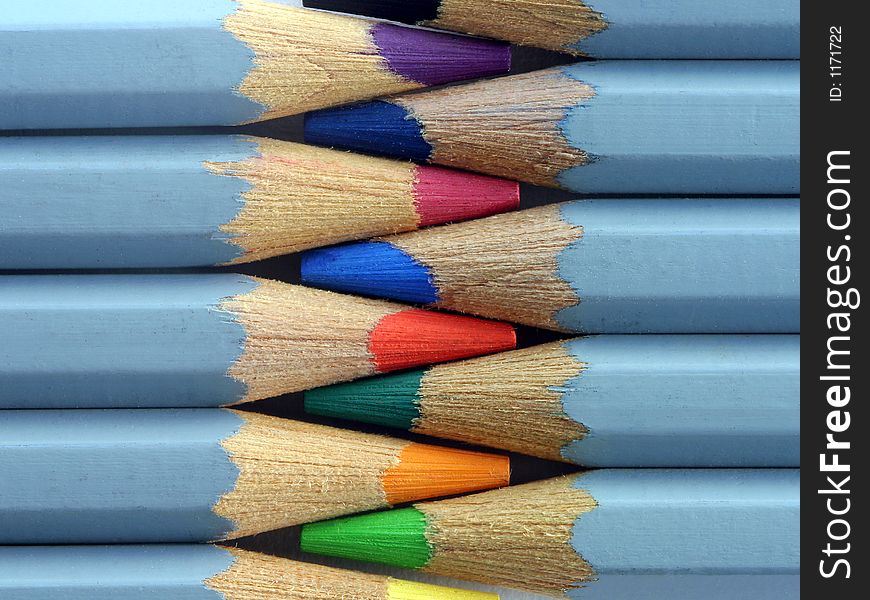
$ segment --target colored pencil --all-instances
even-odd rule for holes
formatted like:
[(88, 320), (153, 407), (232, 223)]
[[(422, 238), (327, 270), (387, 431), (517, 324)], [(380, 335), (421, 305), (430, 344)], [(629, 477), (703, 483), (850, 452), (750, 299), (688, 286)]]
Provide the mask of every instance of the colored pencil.
[(281, 141), (235, 136), (174, 136), (29, 137), (0, 139), (0, 269), (125, 268), (202, 266), (253, 261), (322, 245), (415, 229), (422, 226), (479, 217), (516, 208), (520, 197), (516, 182), (451, 170), (378, 159)]
[(799, 467), (799, 336), (754, 335), (750, 336), (623, 336), (615, 335), (572, 339), (490, 356), (310, 390), (304, 395), (307, 413), (354, 420), (594, 467)]
[(799, 470), (682, 470), (606, 470), (543, 481), (445, 501), (416, 504), (408, 508), (305, 525), (300, 542), (304, 551), (384, 563), (452, 577), (574, 598), (651, 599), (698, 598), (722, 600), (737, 598), (798, 598), (799, 548)]
[(653, 2), (638, 0), (413, 0), (304, 0), (304, 6), (368, 16), (494, 38), (582, 56), (606, 58), (798, 58), (800, 39), (800, 0), (736, 0), (725, 3), (701, 2), (694, 0), (660, 0)]
[(0, 408), (163, 407), (198, 407), (230, 405), (368, 375), (513, 348), (516, 340), (512, 326), (453, 315), (436, 313), (235, 274), (188, 274), (180, 275), (76, 275), (4, 276), (0, 288), (0, 381)]
[(63, 0), (6, 0), (0, 21), (0, 129), (10, 129), (228, 125), (268, 119), (448, 82), (503, 73), (510, 67), (509, 47), (502, 43), (404, 27), (311, 10), (267, 0), (151, 0), (147, 2), (118, 2), (114, 0), (90, 0), (84, 5)]
[(3, 411), (0, 415), (0, 482), (0, 544), (191, 542), (236, 538), (311, 521), (423, 499), (507, 485), (510, 470), (507, 457), (441, 447), (227, 409), (172, 409), (138, 410), (66, 410)]
[(55, 600), (59, 598), (79, 598), (91, 600), (152, 600), (156, 598), (180, 600), (377, 600), (497, 600), (499, 595), (424, 584), (380, 575), (367, 574), (290, 560), (245, 550), (207, 545), (175, 545), (54, 546), (0, 547), (0, 596), (7, 600)]
[(608, 61), (578, 64), (307, 114), (304, 137), (310, 143), (441, 164), (583, 193), (798, 194), (799, 186), (799, 61)]
[(546, 206), (480, 220), (307, 252), (302, 257), (302, 278), (305, 283), (326, 288), (425, 304), (567, 332), (612, 333), (795, 333), (799, 331), (799, 202), (795, 199), (659, 200), (586, 200)]

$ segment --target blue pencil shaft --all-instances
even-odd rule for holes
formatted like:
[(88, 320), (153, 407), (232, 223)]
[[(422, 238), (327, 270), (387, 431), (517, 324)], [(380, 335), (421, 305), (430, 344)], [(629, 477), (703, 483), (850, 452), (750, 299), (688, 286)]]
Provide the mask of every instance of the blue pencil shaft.
[(784, 58), (798, 58), (800, 54), (800, 0), (774, 0), (761, 3), (751, 0), (733, 0), (727, 3), (699, 2), (695, 0), (664, 0), (646, 3), (642, 0), (584, 0), (584, 4), (603, 14), (607, 26), (604, 30), (571, 44), (571, 48), (589, 56), (601, 58), (756, 58), (761, 59)]
[(207, 580), (227, 570), (234, 563), (230, 551), (210, 545), (154, 544), (137, 546), (50, 546), (0, 547), (0, 596), (8, 600), (142, 600), (161, 598), (176, 600), (223, 600), (223, 595), (207, 586)]
[(209, 171), (205, 163), (239, 162), (260, 156), (256, 142), (239, 136), (150, 136), (32, 137), (0, 139), (0, 269), (129, 268), (201, 266), (225, 263), (242, 256), (242, 248), (232, 242), (232, 236), (220, 229), (234, 219), (245, 204), (242, 194), (252, 186), (244, 178), (227, 176)]
[(795, 61), (746, 63), (667, 62), (651, 67), (633, 62), (567, 66), (564, 76), (585, 82), (596, 90), (595, 97), (570, 109), (560, 127), (569, 145), (590, 154), (592, 162), (568, 168), (557, 176), (561, 188), (577, 191), (617, 193), (635, 191), (682, 193), (769, 193), (792, 194), (799, 193), (799, 120), (800, 116), (799, 63)]
[(566, 329), (595, 332), (744, 333), (795, 333), (799, 331), (800, 287), (800, 207), (798, 199), (769, 200), (716, 200), (689, 202), (659, 200), (647, 203), (610, 201), (567, 203), (560, 208), (563, 222), (583, 228), (583, 238), (566, 248), (557, 258), (559, 276), (575, 290), (580, 302), (557, 312), (554, 319)]
[(566, 414), (589, 431), (587, 435), (562, 447), (561, 456), (587, 467), (683, 467), (687, 466), (768, 467), (798, 467), (800, 461), (799, 336), (707, 336), (593, 336), (564, 342), (565, 349), (585, 366), (582, 372), (559, 389), (565, 390), (560, 398)]
[(13, 0), (0, 17), (0, 48), (5, 58), (0, 68), (0, 94), (0, 129), (230, 124), (253, 120), (265, 112), (265, 107), (237, 90), (253, 66), (254, 52), (223, 27), (223, 20), (235, 10), (235, 3), (228, 0), (158, 0), (146, 3), (91, 0), (85, 5), (57, 0), (23, 1)]
[(5, 337), (0, 353), (0, 407), (9, 408), (134, 407), (218, 406), (242, 401), (246, 387), (227, 373), (240, 356), (247, 336), (242, 325), (220, 308), (223, 299), (253, 290), (257, 283), (241, 275), (217, 274), (211, 275), (117, 275), (85, 276), (81, 275), (5, 276), (0, 285), (0, 327)]
[(597, 578), (586, 587), (569, 592), (571, 598), (629, 598), (640, 589), (651, 598), (709, 598), (722, 599), (738, 597), (793, 598), (799, 588), (800, 544), (800, 471), (796, 470), (596, 470), (575, 480), (574, 485), (594, 498), (598, 506), (577, 518), (572, 529), (571, 546), (595, 571)]
[(233, 522), (212, 512), (220, 497), (234, 488), (240, 472), (220, 443), (237, 433), (244, 421), (228, 410), (5, 411), (0, 417), (0, 481), (0, 544), (109, 543), (140, 542), (196, 542), (220, 539), (235, 529)]

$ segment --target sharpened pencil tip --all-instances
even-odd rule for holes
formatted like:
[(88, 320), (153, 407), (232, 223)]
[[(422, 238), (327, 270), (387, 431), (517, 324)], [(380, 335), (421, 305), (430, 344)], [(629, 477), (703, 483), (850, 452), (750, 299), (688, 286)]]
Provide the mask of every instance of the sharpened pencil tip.
[(387, 596), (388, 600), (499, 600), (498, 594), (454, 588), (440, 586), (405, 580), (390, 579), (388, 581), (388, 589)]
[(388, 101), (375, 101), (332, 109), (310, 112), (304, 118), (304, 138), (307, 143), (328, 147), (337, 147), (364, 153), (409, 159), (418, 162), (428, 162), (433, 152), (433, 146), (424, 138), (421, 124), (402, 106)]
[(439, 301), (439, 295), (428, 268), (400, 249), (389, 243), (376, 241), (356, 243), (308, 251), (301, 256), (301, 278), (305, 284), (330, 290), (373, 297), (385, 297), (400, 301), (419, 304), (431, 304)]
[(514, 329), (510, 324), (469, 317), (415, 309), (408, 309), (384, 317), (370, 334), (369, 347), (377, 372), (384, 372), (455, 360), (499, 352), (515, 348), (516, 338)]
[(424, 227), (439, 224), (474, 219), (515, 210), (519, 207), (520, 197), (519, 184), (514, 181), (456, 170), (421, 165), (417, 170), (414, 188), (414, 193), (419, 220), (418, 227)]
[(311, 523), (303, 525), (300, 536), (300, 547), (303, 552), (387, 564), (408, 569), (421, 569), (431, 560), (432, 550), (426, 537), (426, 516), (417, 508), (407, 507)]
[(384, 376), (367, 378), (347, 383), (321, 387), (306, 391), (304, 395), (304, 411), (310, 414), (347, 419), (407, 430), (412, 429), (421, 415), (418, 404), (418, 393), (422, 378), (427, 371), (420, 369)]
[(397, 22), (413, 24), (420, 24), (437, 19), (441, 0), (380, 0), (376, 1), (368, 0), (304, 0), (304, 6), (308, 8), (316, 8), (330, 11), (360, 15)]
[(393, 72), (405, 78), (429, 86), (502, 74), (510, 70), (511, 62), (510, 48), (507, 43), (435, 32), (429, 30), (379, 23), (371, 29), (372, 37), (381, 54)]
[(503, 487), (510, 483), (510, 462), (507, 456), (444, 447), (426, 444), (411, 443), (401, 451), (399, 462), (384, 473), (382, 480), (388, 503), (394, 505), (424, 499), (448, 496)]

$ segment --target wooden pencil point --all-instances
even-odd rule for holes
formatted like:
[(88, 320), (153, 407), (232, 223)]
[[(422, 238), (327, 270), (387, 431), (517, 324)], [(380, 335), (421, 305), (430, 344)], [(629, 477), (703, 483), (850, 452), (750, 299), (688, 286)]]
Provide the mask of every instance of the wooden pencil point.
[[(244, 253), (231, 262), (247, 262), (293, 252), (318, 245), (325, 241), (336, 243), (370, 235), (383, 227), (398, 232), (416, 228), (418, 219), (412, 199), (416, 171), (411, 164), (389, 163), (367, 157), (274, 140), (251, 138), (257, 147), (257, 155), (238, 162), (205, 163), (206, 168), (219, 175), (241, 178), (249, 183), (249, 189), (241, 193), (245, 203), (233, 220), (220, 226), (222, 231), (230, 235), (230, 242), (241, 247)], [(360, 202), (360, 197), (371, 198), (370, 202)]]
[(363, 600), (388, 600), (386, 577), (350, 572), (323, 566), (312, 565), (230, 547), (223, 547), (232, 556), (233, 562), (228, 569), (205, 580), (205, 587), (215, 591), (227, 600), (262, 600), (273, 597), (289, 600), (312, 600), (322, 598), (326, 600), (343, 600), (351, 596)]
[[(406, 110), (409, 117), (426, 124), (421, 135), (434, 148), (429, 158), (434, 163), (504, 176), (522, 173), (525, 182), (558, 188), (557, 176), (562, 172), (587, 163), (591, 158), (586, 151), (571, 147), (559, 129), (572, 107), (595, 97), (595, 91), (591, 86), (575, 79), (563, 77), (559, 68), (476, 83), (410, 97), (406, 100), (399, 98), (392, 100)], [(546, 161), (530, 163), (529, 147), (535, 148), (535, 155), (549, 157)], [(481, 94), (493, 101), (488, 105), (481, 106)], [(466, 118), (471, 114), (476, 116), (472, 119)]]
[[(220, 306), (228, 318), (238, 322), (245, 329), (247, 340), (240, 358), (229, 368), (228, 374), (245, 385), (247, 392), (241, 402), (276, 396), (323, 379), (330, 379), (340, 372), (349, 377), (360, 377), (374, 373), (368, 335), (359, 336), (360, 332), (373, 332), (384, 318), (396, 312), (395, 307), (355, 298), (345, 307), (339, 308), (345, 299), (334, 295), (319, 294), (314, 290), (299, 287), (291, 291), (286, 284), (267, 280), (257, 280), (257, 287), (248, 293), (225, 299)], [(334, 338), (325, 340), (321, 332), (324, 322), (329, 322)], [(299, 319), (302, 310), (308, 317)]]
[(336, 514), (351, 506), (370, 511), (387, 503), (381, 481), (383, 474), (400, 462), (399, 455), (408, 443), (388, 438), (373, 438), (335, 429), (329, 430), (330, 436), (324, 436), (327, 430), (319, 426), (246, 412), (235, 412), (244, 422), (237, 435), (224, 440), (221, 444), (240, 473), (233, 490), (221, 497), (213, 509), (215, 513), (233, 522), (236, 526), (230, 537), (242, 537)]
[[(585, 365), (568, 351), (563, 343), (556, 342), (499, 355), (491, 361), (467, 361), (453, 364), (451, 369), (428, 369), (421, 378), (418, 394), (420, 417), (415, 424), (414, 431), (438, 437), (437, 431), (461, 431), (462, 440), (470, 443), (488, 445), (490, 423), (498, 427), (500, 436), (510, 440), (511, 450), (556, 461), (566, 461), (562, 448), (570, 443), (584, 438), (588, 432), (587, 427), (567, 415), (563, 401), (563, 388), (573, 379), (581, 375)], [(433, 399), (447, 397), (453, 401), (441, 402)], [(495, 415), (490, 411), (495, 404)], [(462, 426), (458, 422), (472, 424)]]
[[(414, 505), (426, 516), (427, 541), (438, 550), (424, 568), (429, 572), (452, 573), (459, 577), (515, 588), (560, 594), (596, 576), (593, 566), (572, 548), (574, 522), (598, 507), (597, 502), (588, 492), (573, 485), (575, 477), (563, 477), (507, 488), (482, 499), (479, 495), (453, 499), (437, 504)], [(536, 544), (529, 544), (528, 540), (537, 540)]]
[(580, 0), (497, 0), (489, 2), (478, 0), (441, 0), (437, 16), (429, 24), (440, 28), (507, 40), (523, 45), (536, 46), (579, 55), (583, 53), (570, 47), (578, 41), (604, 31), (608, 25), (602, 14)]
[[(298, 9), (263, 0), (236, 0), (240, 8), (225, 19), (225, 28), (253, 49), (255, 66), (247, 75), (240, 87), (240, 92), (263, 106), (266, 110), (257, 118), (265, 120), (303, 112), (318, 106), (328, 96), (330, 103), (341, 104), (365, 96), (370, 89), (389, 89), (401, 91), (419, 88), (420, 84), (403, 78), (389, 69), (380, 55), (371, 51), (370, 24), (361, 20), (320, 13), (305, 13), (305, 26), (300, 26)], [(341, 45), (322, 44), (324, 40), (344, 40)], [(355, 68), (348, 69), (348, 55), (352, 56)]]
[[(505, 236), (505, 221), (497, 218), (473, 222), (470, 227), (463, 224), (420, 232), (408, 246), (401, 237), (391, 238), (389, 242), (431, 269), (433, 280), (439, 292), (439, 303), (445, 306), (463, 307), (462, 311), (476, 315), (492, 306), (504, 307), (491, 318), (528, 323), (553, 329), (562, 329), (555, 318), (557, 312), (580, 303), (577, 292), (559, 276), (558, 255), (583, 237), (583, 228), (561, 220), (558, 204), (520, 211), (508, 226), (515, 234)], [(472, 263), (459, 264), (454, 258), (459, 253)], [(517, 241), (520, 236), (526, 242), (519, 253)], [(514, 302), (517, 294), (524, 296), (524, 302)]]

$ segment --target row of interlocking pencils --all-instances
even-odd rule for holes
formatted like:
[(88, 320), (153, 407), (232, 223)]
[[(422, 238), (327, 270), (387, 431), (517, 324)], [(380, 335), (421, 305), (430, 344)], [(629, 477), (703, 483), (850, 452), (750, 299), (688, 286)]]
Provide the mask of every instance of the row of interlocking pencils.
[(698, 3), (691, 0), (556, 0), (423, 0), (390, 2), (230, 0), (152, 0), (147, 4), (92, 0), (82, 5), (61, 0), (6, 0), (0, 30), (0, 129), (48, 129), (88, 127), (227, 125), (282, 116), (463, 79), (470, 79), (506, 72), (511, 64), (508, 44), (358, 19), (333, 13), (302, 9), (300, 5), (366, 12), (393, 18), (599, 57), (656, 58), (797, 58), (799, 43), (799, 0), (733, 0), (727, 3)]
[(0, 547), (0, 593), (14, 600), (47, 600), (77, 598), (92, 600), (152, 600), (156, 598), (179, 600), (498, 600), (498, 595), (438, 586), (379, 575), (367, 574), (285, 559), (235, 548), (198, 544), (143, 545), (35, 546)]
[[(19, 600), (496, 600), (506, 587), (535, 597), (674, 600), (789, 599), (799, 595), (799, 27), (799, 1), (585, 0), (155, 0), (149, 2), (6, 0), (0, 20), (0, 599)], [(538, 71), (515, 72), (522, 45), (555, 52)], [(257, 544), (268, 533), (284, 540), (275, 557)]]
[[(306, 142), (455, 167), (581, 193), (704, 194), (798, 194), (799, 159), (799, 64), (795, 61), (608, 61), (583, 63), (309, 113), (305, 118), (304, 135)], [(291, 152), (301, 153), (266, 140), (244, 143), (220, 137), (173, 158), (166, 156), (173, 142), (144, 138), (112, 153), (111, 141), (60, 142), (75, 154), (58, 158), (58, 170), (67, 169), (70, 177), (84, 178), (87, 168), (113, 173), (124, 168), (134, 176), (162, 158), (163, 170), (178, 161), (178, 168), (198, 165), (215, 176), (228, 175), (247, 181), (264, 170), (264, 186), (292, 165)], [(4, 154), (23, 175), (37, 176), (42, 152), (55, 152), (52, 139), (41, 143), (4, 140)], [(352, 168), (337, 160), (322, 175), (326, 181), (339, 182), (342, 170)], [(182, 194), (190, 180), (180, 177), (161, 184)], [(224, 183), (224, 193), (233, 192), (232, 183)], [(103, 119), (104, 103), (95, 100)], [(191, 141), (178, 140), (181, 151)], [(59, 106), (65, 115), (71, 110), (66, 104)]]

